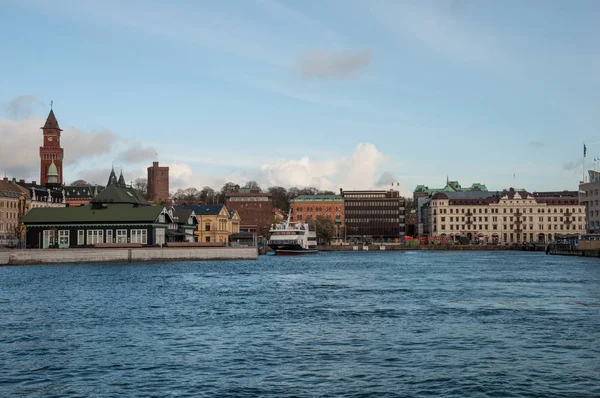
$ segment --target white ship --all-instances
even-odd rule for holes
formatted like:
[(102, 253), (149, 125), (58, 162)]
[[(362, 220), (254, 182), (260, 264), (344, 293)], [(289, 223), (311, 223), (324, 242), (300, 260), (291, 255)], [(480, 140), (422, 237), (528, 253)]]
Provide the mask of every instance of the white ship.
[(300, 254), (317, 253), (317, 240), (315, 231), (310, 231), (308, 223), (304, 223), (298, 222), (294, 223), (290, 221), (291, 215), (291, 209), (286, 220), (274, 225), (270, 231), (270, 238), (268, 242), (269, 247), (278, 255), (289, 255)]

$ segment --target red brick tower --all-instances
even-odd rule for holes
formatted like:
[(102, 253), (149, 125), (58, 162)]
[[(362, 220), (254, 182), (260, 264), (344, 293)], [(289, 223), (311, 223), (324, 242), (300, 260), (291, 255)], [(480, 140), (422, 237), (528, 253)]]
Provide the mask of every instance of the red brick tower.
[(48, 184), (48, 172), (51, 165), (54, 164), (58, 172), (58, 184), (63, 185), (63, 149), (60, 145), (61, 130), (53, 112), (51, 109), (45, 124), (41, 129), (43, 130), (43, 146), (40, 147), (40, 158), (41, 162), (40, 175), (40, 185), (44, 186)]
[(152, 201), (169, 200), (169, 167), (159, 167), (159, 162), (155, 161), (152, 166), (147, 168), (147, 186), (148, 200)]

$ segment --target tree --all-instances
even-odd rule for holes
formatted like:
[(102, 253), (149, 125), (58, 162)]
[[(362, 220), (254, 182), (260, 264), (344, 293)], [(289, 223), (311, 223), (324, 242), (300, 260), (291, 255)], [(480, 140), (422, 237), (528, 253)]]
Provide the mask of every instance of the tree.
[(332, 191), (327, 190), (323, 190), (318, 192), (319, 195), (334, 195), (336, 194)]
[(137, 190), (146, 198), (148, 197), (148, 188), (147, 179), (143, 178), (136, 178), (133, 183), (133, 188)]
[(85, 186), (89, 186), (92, 184), (90, 184), (86, 181), (82, 179), (80, 179), (71, 183), (71, 186), (81, 187)]
[(228, 182), (220, 189), (219, 202), (221, 204), (225, 204), (227, 194), (235, 191), (236, 184), (232, 182)]
[(204, 186), (200, 192), (199, 194), (200, 200), (203, 204), (204, 203), (208, 204), (209, 202), (213, 203), (216, 199), (215, 196), (216, 196), (215, 192), (212, 188), (208, 186)]
[(318, 189), (314, 187), (306, 187), (299, 190), (299, 195), (315, 195), (319, 193)]
[(185, 189), (178, 189), (175, 194), (174, 193), (172, 199), (178, 203), (188, 203), (192, 204), (200, 202), (200, 192), (195, 188), (187, 188)]
[(335, 234), (335, 226), (333, 220), (329, 217), (318, 215), (315, 223), (316, 233), (318, 241), (328, 244), (330, 243)]
[(278, 208), (286, 212), (289, 210), (288, 191), (283, 187), (279, 186), (276, 186), (268, 188), (269, 193), (271, 193), (272, 197), (273, 207)]
[(259, 189), (260, 191), (260, 187), (256, 181), (252, 180), (245, 183), (244, 188), (251, 189)]

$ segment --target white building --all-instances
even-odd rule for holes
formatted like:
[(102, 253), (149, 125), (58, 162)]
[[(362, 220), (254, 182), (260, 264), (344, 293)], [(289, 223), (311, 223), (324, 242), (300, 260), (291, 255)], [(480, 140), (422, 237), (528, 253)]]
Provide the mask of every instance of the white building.
[(530, 193), (524, 190), (509, 189), (501, 192), (461, 192), (435, 193), (424, 207), (425, 234), (432, 236), (448, 236), (456, 239), (494, 243), (520, 243), (549, 242), (555, 240), (556, 236), (586, 233), (586, 222), (585, 205), (579, 203), (578, 191)]
[(587, 228), (587, 232), (592, 233), (600, 233), (600, 172), (589, 170), (589, 182), (582, 182), (579, 187), (580, 201), (586, 208), (586, 214), (588, 223)]

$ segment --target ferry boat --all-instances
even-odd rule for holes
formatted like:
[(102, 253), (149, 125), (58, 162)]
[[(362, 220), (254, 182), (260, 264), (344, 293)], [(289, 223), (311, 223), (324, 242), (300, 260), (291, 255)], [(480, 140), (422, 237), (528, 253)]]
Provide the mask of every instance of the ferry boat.
[(276, 255), (289, 255), (302, 254), (317, 253), (317, 240), (315, 231), (310, 231), (308, 223), (304, 223), (298, 222), (294, 223), (290, 221), (291, 217), (291, 209), (286, 220), (274, 225), (270, 230), (270, 238), (268, 242), (269, 247), (274, 251)]

